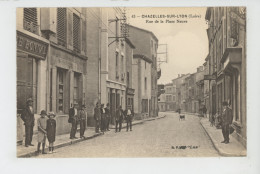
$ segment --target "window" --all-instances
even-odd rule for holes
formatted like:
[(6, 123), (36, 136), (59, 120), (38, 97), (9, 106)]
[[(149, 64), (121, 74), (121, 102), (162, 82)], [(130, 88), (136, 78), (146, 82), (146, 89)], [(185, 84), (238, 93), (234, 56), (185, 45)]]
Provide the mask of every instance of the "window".
[(75, 52), (79, 53), (80, 51), (80, 18), (75, 14), (73, 14), (73, 47)]
[(145, 90), (147, 90), (147, 80), (146, 76), (144, 80), (145, 84)]
[(121, 71), (123, 74), (124, 70), (124, 57), (125, 56), (121, 55)]
[(130, 80), (130, 75), (128, 71), (127, 73), (127, 86), (129, 86)]
[(73, 94), (74, 103), (78, 103), (79, 101), (79, 82), (80, 74), (76, 73), (74, 73), (74, 90), (73, 92), (74, 96)]
[(35, 8), (24, 8), (24, 29), (33, 33), (38, 34), (38, 24), (37, 19), (38, 21), (37, 16), (37, 9)]
[(118, 52), (116, 52), (116, 68), (118, 65)]
[(145, 63), (145, 70), (146, 68), (146, 61)]
[(60, 69), (57, 69), (58, 81), (58, 85), (57, 83), (58, 87), (57, 96), (58, 100), (57, 101), (58, 105), (57, 110), (59, 112), (64, 112), (64, 87), (65, 77), (64, 70)]
[(66, 35), (67, 31), (66, 14), (66, 8), (58, 8), (57, 11), (57, 36), (58, 44), (64, 46), (66, 46)]

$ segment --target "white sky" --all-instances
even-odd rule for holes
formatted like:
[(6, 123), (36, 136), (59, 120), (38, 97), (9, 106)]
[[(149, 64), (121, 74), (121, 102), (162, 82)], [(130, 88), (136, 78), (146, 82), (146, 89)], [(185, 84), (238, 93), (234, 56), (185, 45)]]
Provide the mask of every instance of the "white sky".
[[(168, 44), (168, 63), (161, 64), (162, 73), (161, 77), (158, 81), (158, 84), (163, 83), (163, 84), (171, 82), (171, 80), (175, 78), (180, 74), (191, 73), (196, 72), (196, 67), (203, 65), (203, 64), (208, 53), (208, 40), (206, 31), (207, 25), (205, 19), (206, 8), (131, 8), (127, 9), (128, 17), (130, 24), (153, 32), (159, 40), (159, 44)], [(176, 15), (180, 14), (189, 15), (189, 14), (196, 15), (201, 15), (201, 18), (185, 18), (179, 20), (187, 20), (189, 23), (146, 23), (147, 18), (137, 17), (132, 19), (132, 15), (138, 16), (147, 15), (155, 15), (161, 14), (170, 15), (174, 14)], [(166, 18), (162, 19), (150, 19), (148, 20), (166, 20)], [(177, 18), (172, 18), (168, 20), (177, 20)], [(158, 54), (158, 58), (160, 55), (163, 59), (162, 55)], [(158, 50), (159, 53), (162, 50)]]

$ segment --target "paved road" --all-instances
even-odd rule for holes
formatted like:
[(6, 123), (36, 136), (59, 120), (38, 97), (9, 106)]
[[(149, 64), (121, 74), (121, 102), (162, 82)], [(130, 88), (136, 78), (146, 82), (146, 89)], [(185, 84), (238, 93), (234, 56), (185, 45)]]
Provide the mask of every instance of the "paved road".
[[(198, 157), (219, 156), (218, 152), (214, 148), (209, 138), (200, 124), (198, 116), (186, 115), (186, 121), (179, 121), (179, 116), (175, 113), (165, 113), (167, 117), (157, 120), (149, 121), (139, 125), (135, 125), (132, 132), (126, 132), (125, 129), (119, 133), (112, 131), (93, 139), (87, 140), (77, 144), (57, 149), (57, 153), (37, 156), (40, 158), (51, 158), (56, 157), (60, 158), (67, 157)], [(177, 149), (184, 146), (187, 149)]]

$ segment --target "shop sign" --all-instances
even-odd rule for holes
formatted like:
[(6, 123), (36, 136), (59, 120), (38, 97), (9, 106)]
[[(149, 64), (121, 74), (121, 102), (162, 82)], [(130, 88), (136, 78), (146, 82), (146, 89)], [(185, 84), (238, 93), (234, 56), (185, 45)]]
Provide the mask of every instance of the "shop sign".
[(214, 75), (204, 75), (204, 80), (216, 80), (216, 76)]
[(42, 58), (42, 59), (46, 59), (47, 52), (48, 48), (48, 44), (35, 38), (29, 36), (19, 32), (17, 32), (17, 49), (32, 55)]

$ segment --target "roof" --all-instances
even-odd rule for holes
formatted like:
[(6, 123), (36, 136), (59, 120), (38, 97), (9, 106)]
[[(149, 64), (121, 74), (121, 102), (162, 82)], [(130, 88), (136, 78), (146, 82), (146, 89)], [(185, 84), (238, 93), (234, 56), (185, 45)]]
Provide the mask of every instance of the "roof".
[(154, 35), (154, 33), (148, 30), (143, 29), (135, 26), (133, 26), (129, 24), (128, 25), (129, 27), (133, 27), (134, 28), (145, 32), (151, 34), (154, 39), (158, 42), (158, 38)]
[(152, 63), (153, 63), (153, 61), (144, 55), (140, 54), (135, 54), (134, 53), (133, 58), (140, 58), (147, 62)]
[(133, 49), (135, 49), (135, 47), (133, 43), (127, 38), (125, 38), (126, 43)]

